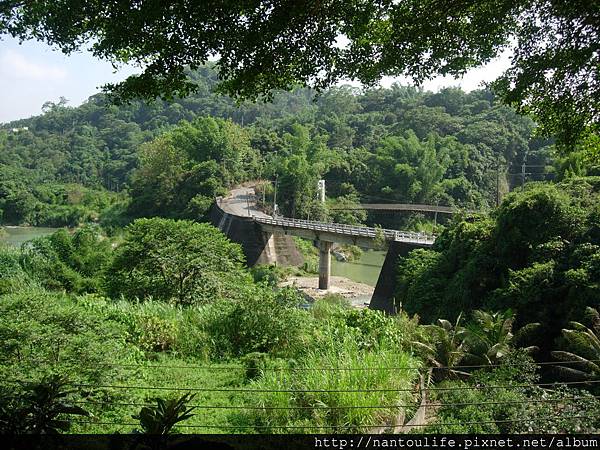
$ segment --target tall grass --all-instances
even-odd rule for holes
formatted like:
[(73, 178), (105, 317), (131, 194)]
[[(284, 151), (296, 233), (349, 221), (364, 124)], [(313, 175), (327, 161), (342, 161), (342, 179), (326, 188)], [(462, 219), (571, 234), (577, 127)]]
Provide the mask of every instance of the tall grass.
[[(262, 378), (249, 384), (248, 389), (265, 390), (292, 390), (298, 392), (256, 392), (247, 398), (247, 405), (255, 409), (233, 415), (230, 419), (233, 423), (245, 426), (253, 426), (256, 432), (275, 433), (297, 432), (318, 433), (344, 433), (373, 431), (370, 426), (394, 423), (400, 413), (411, 414), (401, 405), (414, 404), (414, 394), (402, 390), (414, 388), (418, 377), (418, 371), (400, 369), (418, 366), (419, 362), (406, 353), (383, 349), (372, 351), (362, 351), (355, 340), (349, 337), (324, 351), (312, 351), (296, 365), (289, 364), (283, 368), (275, 368), (265, 370)], [(357, 392), (355, 391), (381, 389), (387, 391), (375, 392)], [(395, 367), (399, 370), (389, 370)]]
[(19, 249), (10, 245), (0, 242), (0, 295), (7, 293), (15, 292), (26, 287), (35, 287), (38, 283), (29, 276), (22, 268), (21, 263), (22, 254)]

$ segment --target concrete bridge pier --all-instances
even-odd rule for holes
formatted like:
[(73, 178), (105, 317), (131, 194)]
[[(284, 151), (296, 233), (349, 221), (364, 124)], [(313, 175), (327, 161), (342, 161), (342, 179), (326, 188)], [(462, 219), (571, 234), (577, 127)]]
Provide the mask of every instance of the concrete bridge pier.
[(330, 285), (331, 265), (331, 254), (332, 242), (326, 241), (320, 241), (319, 247), (320, 251), (319, 270), (319, 289), (324, 290), (328, 290)]
[(390, 242), (386, 256), (374, 291), (368, 308), (383, 311), (389, 314), (394, 314), (398, 313), (402, 305), (397, 302), (395, 296), (397, 288), (397, 270), (399, 258), (407, 256), (411, 251), (417, 248), (429, 248), (428, 244), (417, 244), (395, 241), (397, 242)]
[(262, 234), (265, 243), (263, 251), (259, 259), (263, 259), (269, 262), (277, 260), (277, 255), (276, 251), (274, 234), (266, 232)]

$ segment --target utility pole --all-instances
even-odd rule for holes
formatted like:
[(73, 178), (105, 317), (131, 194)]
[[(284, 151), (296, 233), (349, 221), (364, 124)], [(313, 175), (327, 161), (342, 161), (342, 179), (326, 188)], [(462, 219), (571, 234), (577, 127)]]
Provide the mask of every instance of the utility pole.
[(277, 210), (277, 197), (278, 179), (278, 175), (276, 175), (274, 190), (273, 209), (273, 214), (275, 217)]
[(324, 181), (323, 179), (318, 181), (318, 188), (320, 200), (323, 203), (325, 203), (325, 179)]
[(501, 155), (497, 154), (496, 161), (496, 207), (498, 207), (500, 202), (499, 185), (499, 172), (500, 160), (500, 156)]
[(521, 168), (522, 181), (522, 185), (523, 187), (525, 183), (526, 173), (526, 165), (524, 161)]

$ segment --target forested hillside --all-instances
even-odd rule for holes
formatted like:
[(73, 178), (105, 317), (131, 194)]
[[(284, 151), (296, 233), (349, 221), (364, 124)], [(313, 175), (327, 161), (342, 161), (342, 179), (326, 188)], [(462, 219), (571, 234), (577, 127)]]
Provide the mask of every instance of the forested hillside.
[(482, 308), (488, 311), (511, 311), (516, 314), (515, 326), (521, 327), (531, 323), (539, 324), (538, 336), (529, 338), (541, 349), (540, 358), (549, 359), (548, 353), (570, 321), (580, 321), (584, 315), (585, 307), (598, 308), (600, 295), (600, 177), (573, 178), (558, 184), (529, 183), (523, 190), (509, 194), (491, 215), (458, 219), (439, 236), (432, 250), (417, 250), (399, 261), (397, 299), (408, 313), (417, 314), (426, 322), (432, 322), (443, 316), (454, 321), (463, 312)]
[[(159, 102), (114, 106), (101, 93), (90, 98), (83, 105), (73, 108), (64, 100), (44, 105), (44, 114), (0, 126), (0, 217), (4, 224), (69, 225), (98, 220), (103, 214), (133, 217), (157, 215), (191, 218), (201, 217), (207, 201), (229, 184), (251, 177), (278, 179), (282, 212), (298, 217), (327, 215), (316, 201), (316, 179), (327, 179), (328, 196), (347, 202), (357, 201), (435, 203), (481, 209), (496, 204), (496, 195), (506, 193), (512, 185), (522, 183), (521, 164), (527, 164), (527, 179), (543, 179), (552, 152), (548, 142), (533, 137), (534, 122), (495, 101), (493, 94), (484, 90), (466, 93), (452, 87), (435, 93), (395, 85), (388, 89), (374, 89), (361, 92), (349, 87), (332, 88), (316, 98), (308, 88), (276, 93), (273, 103), (245, 103), (239, 106), (229, 98), (212, 92), (218, 77), (209, 66), (191, 74), (200, 88), (197, 94), (171, 103)], [(168, 168), (152, 159), (153, 149), (172, 148), (169, 172), (151, 170)], [(213, 154), (190, 154), (190, 142), (212, 142)]]

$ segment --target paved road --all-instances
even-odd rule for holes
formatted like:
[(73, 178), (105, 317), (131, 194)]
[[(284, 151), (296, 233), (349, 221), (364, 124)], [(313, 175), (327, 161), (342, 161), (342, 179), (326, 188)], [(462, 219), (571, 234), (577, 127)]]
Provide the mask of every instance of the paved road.
[(238, 216), (244, 216), (249, 217), (251, 216), (267, 218), (271, 217), (257, 208), (256, 203), (256, 199), (254, 187), (239, 187), (241, 188), (232, 189), (227, 197), (223, 198), (220, 203), (220, 207), (227, 213)]

